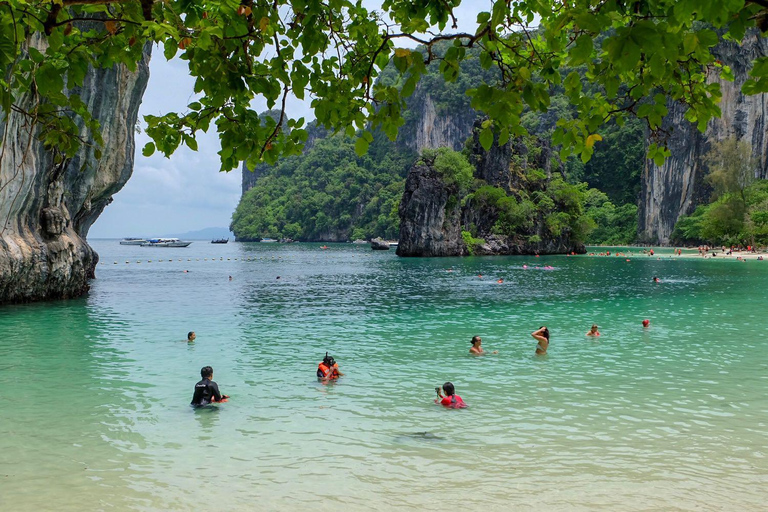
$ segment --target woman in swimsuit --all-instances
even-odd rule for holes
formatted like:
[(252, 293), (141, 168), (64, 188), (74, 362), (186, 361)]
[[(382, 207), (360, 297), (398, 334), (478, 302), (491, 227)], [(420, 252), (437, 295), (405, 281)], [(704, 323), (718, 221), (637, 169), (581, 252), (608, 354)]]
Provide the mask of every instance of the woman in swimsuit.
[(536, 355), (546, 355), (549, 343), (550, 334), (546, 326), (542, 326), (536, 331), (530, 334), (538, 341), (536, 349)]
[(598, 326), (594, 323), (591, 328), (591, 330), (586, 333), (586, 336), (599, 337), (600, 335), (599, 331), (598, 330)]

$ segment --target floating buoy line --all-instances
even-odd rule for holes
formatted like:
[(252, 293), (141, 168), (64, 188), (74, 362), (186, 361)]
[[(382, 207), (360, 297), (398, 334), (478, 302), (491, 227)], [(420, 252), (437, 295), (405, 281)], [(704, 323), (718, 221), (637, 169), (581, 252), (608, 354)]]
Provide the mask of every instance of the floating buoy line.
[[(227, 261), (277, 261), (281, 260), (285, 261), (287, 259), (280, 256), (276, 257), (264, 257), (242, 258), (226, 258), (221, 257), (217, 258), (214, 257), (210, 258), (188, 258), (172, 259), (138, 260), (134, 262), (131, 260), (126, 260), (125, 264), (155, 263), (169, 262), (167, 263), (202, 261), (220, 262)], [(102, 261), (98, 264), (105, 265), (108, 262)], [(119, 261), (113, 261), (113, 265), (117, 265)]]

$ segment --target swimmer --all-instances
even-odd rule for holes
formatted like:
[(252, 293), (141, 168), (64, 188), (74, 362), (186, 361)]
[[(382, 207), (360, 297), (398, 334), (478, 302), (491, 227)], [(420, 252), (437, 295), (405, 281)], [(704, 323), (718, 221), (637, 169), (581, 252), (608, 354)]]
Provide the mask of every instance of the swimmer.
[[(471, 340), (472, 347), (469, 349), (469, 353), (473, 355), (485, 355), (486, 353), (481, 345), (482, 341), (481, 336), (474, 336)], [(498, 354), (498, 351), (493, 351), (492, 354)]]
[(658, 283), (660, 283), (661, 282), (659, 278), (655, 276), (653, 278), (653, 282)]
[(644, 319), (642, 322), (642, 324), (644, 328), (648, 328), (650, 324), (650, 320), (648, 319)]
[(502, 284), (504, 282), (503, 279), (499, 279), (498, 278), (497, 283)]
[(454, 386), (451, 382), (447, 382), (442, 385), (442, 390), (445, 394), (444, 397), (441, 393), (440, 387), (435, 388), (438, 398), (434, 400), (436, 404), (438, 403), (446, 407), (455, 409), (468, 407), (461, 397), (455, 394), (455, 390)]
[(188, 333), (187, 342), (193, 342), (196, 338), (196, 334), (193, 330)]
[(550, 334), (546, 326), (541, 326), (538, 330), (531, 333), (531, 336), (538, 341), (536, 349), (536, 355), (546, 355), (549, 343)]
[(339, 368), (333, 357), (326, 352), (326, 355), (321, 363), (319, 363), (316, 375), (319, 380), (324, 381), (335, 380), (344, 375), (344, 374), (339, 371)]
[(232, 276), (230, 275), (228, 280), (231, 281), (233, 280)]
[(202, 380), (196, 384), (191, 405), (196, 407), (208, 405), (212, 403), (220, 402), (230, 397), (227, 395), (222, 395), (219, 390), (217, 383), (212, 381), (213, 375), (213, 370), (211, 366), (206, 366), (201, 369), (201, 374)]
[(593, 324), (590, 331), (586, 332), (586, 336), (596, 337), (599, 337), (600, 335), (597, 324)]

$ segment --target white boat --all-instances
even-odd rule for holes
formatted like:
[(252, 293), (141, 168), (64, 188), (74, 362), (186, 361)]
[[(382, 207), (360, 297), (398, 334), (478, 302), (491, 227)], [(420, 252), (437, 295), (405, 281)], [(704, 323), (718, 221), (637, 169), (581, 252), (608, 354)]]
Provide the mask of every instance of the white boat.
[(142, 247), (185, 247), (189, 246), (192, 242), (183, 241), (177, 238), (152, 238), (154, 239), (149, 239), (144, 243), (141, 244)]
[(142, 244), (147, 242), (147, 240), (143, 238), (134, 238), (128, 237), (130, 238), (124, 238), (124, 239), (120, 241), (120, 245), (142, 245)]
[(273, 243), (277, 242), (277, 240), (273, 238), (262, 238), (261, 241), (263, 243)]

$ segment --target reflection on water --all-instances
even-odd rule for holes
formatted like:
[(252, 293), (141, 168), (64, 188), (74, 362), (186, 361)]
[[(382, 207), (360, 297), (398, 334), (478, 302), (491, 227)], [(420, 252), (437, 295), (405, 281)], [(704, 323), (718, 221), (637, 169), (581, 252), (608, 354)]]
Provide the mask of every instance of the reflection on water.
[[(755, 261), (747, 264), (677, 259), (591, 257), (403, 259), (357, 246), (333, 245), (326, 251), (313, 244), (194, 244), (186, 249), (150, 249), (96, 241), (101, 260), (89, 298), (75, 301), (4, 308), (0, 313), (1, 383), (0, 452), (11, 462), (0, 475), (1, 509), (89, 509), (188, 510), (205, 503), (227, 510), (325, 510), (447, 510), (454, 505), (491, 509), (574, 510), (759, 509), (768, 468), (764, 431), (768, 420), (765, 299), (768, 292), (768, 268)], [(210, 365), (228, 403), (196, 410), (188, 406), (201, 366)], [(433, 404), (434, 387), (450, 379), (470, 408), (448, 411)], [(318, 383), (313, 374), (327, 349), (347, 375), (332, 386)], [(545, 324), (553, 334), (547, 358), (536, 357), (530, 332)], [(481, 334), (485, 350), (500, 351), (499, 356), (469, 357), (470, 337)], [(594, 322), (601, 327), (599, 341), (583, 336)], [(194, 344), (183, 341), (191, 329), (198, 334)]]

